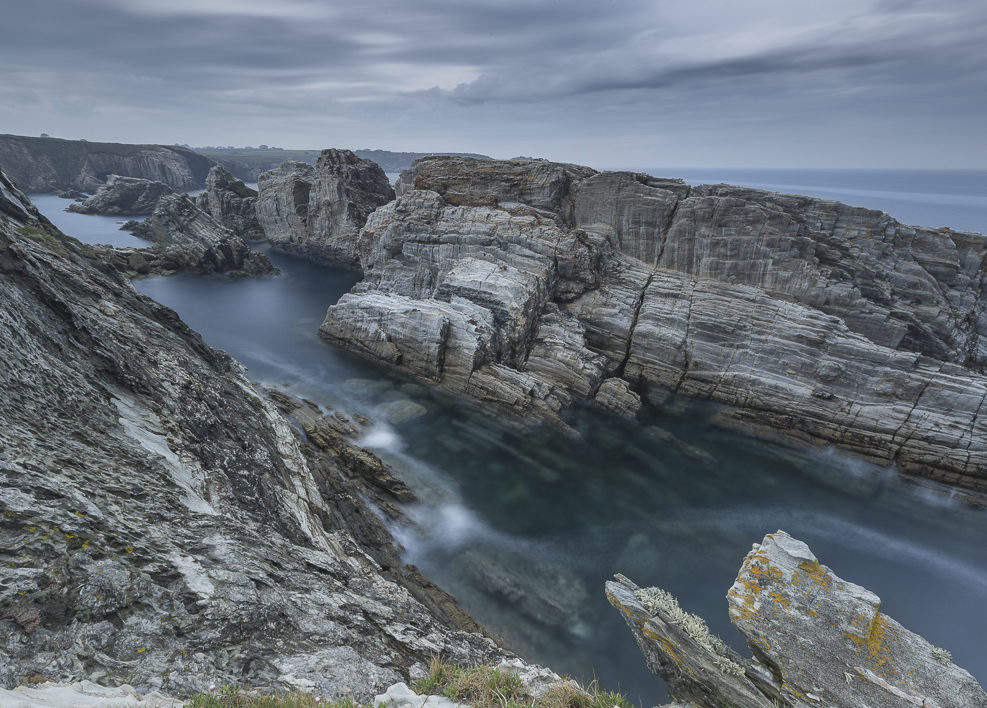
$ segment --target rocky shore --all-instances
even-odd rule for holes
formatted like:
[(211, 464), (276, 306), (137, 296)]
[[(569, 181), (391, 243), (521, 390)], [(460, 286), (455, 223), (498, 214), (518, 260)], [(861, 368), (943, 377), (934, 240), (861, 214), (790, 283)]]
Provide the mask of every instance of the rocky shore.
[(556, 420), (573, 401), (595, 399), (609, 409), (633, 415), (642, 396), (666, 389), (731, 405), (723, 417), (819, 443), (834, 443), (870, 459), (939, 480), (979, 489), (987, 489), (987, 376), (987, 306), (983, 291), (987, 242), (983, 235), (905, 226), (883, 213), (822, 200), (719, 185), (696, 187), (635, 173), (597, 173), (590, 168), (535, 160), (487, 161), (439, 157), (422, 159), (398, 180), (397, 199), (371, 213), (359, 235), (358, 252), (365, 279), (329, 310), (320, 331), (326, 339), (424, 379), (518, 413)]
[[(279, 690), (315, 690), (324, 696), (369, 701), (378, 690), (409, 677), (436, 652), (462, 662), (494, 661), (510, 655), (481, 633), (447, 596), (405, 566), (376, 513), (393, 513), (406, 491), (371, 454), (347, 441), (362, 423), (313, 405), (255, 391), (235, 360), (210, 348), (170, 310), (137, 293), (126, 279), (91, 249), (58, 232), (0, 172), (0, 388), (0, 561), (5, 570), (0, 588), (0, 687), (11, 688), (27, 679), (121, 683), (184, 697), (215, 683), (236, 683)], [(383, 512), (370, 511), (375, 498)]]
[(155, 181), (116, 175), (109, 175), (105, 184), (101, 186), (95, 194), (79, 202), (69, 205), (68, 211), (84, 214), (96, 214), (113, 216), (120, 215), (148, 215), (152, 213), (159, 199), (163, 196), (175, 192), (168, 185)]

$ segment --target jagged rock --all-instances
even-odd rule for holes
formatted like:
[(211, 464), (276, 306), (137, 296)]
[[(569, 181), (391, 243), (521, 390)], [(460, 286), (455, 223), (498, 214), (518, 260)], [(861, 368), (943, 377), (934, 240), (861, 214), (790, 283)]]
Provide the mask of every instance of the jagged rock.
[(594, 398), (594, 403), (599, 406), (619, 415), (634, 418), (641, 406), (641, 400), (639, 395), (630, 389), (626, 381), (618, 378), (608, 378), (601, 384)]
[(383, 171), (373, 161), (361, 159), (348, 150), (327, 149), (322, 152), (315, 167), (299, 162), (285, 162), (279, 168), (262, 174), (259, 179), (259, 195), (256, 208), (257, 217), (268, 239), (275, 248), (323, 263), (354, 269), (359, 269), (360, 260), (357, 250), (357, 238), (369, 215), (378, 207), (392, 200), (395, 195)]
[(258, 192), (247, 187), (242, 181), (235, 178), (221, 166), (213, 166), (207, 174), (205, 191), (196, 197), (196, 205), (230, 230), (240, 238), (248, 241), (264, 239), (265, 235), (256, 215), (256, 205)]
[(484, 160), (447, 156), (432, 156), (417, 160), (408, 171), (403, 172), (398, 180), (399, 196), (413, 190), (428, 190), (437, 192), (450, 204), (461, 206), (493, 206), (521, 203), (556, 214), (569, 224), (573, 223), (573, 186), (597, 172), (591, 168), (542, 160)]
[[(251, 249), (236, 235), (198, 207), (184, 194), (171, 194), (160, 199), (152, 215), (145, 221), (131, 224), (131, 230), (134, 235), (153, 242), (154, 246), (143, 254), (150, 263), (147, 271), (188, 271), (202, 273), (235, 273), (247, 275), (260, 275), (278, 272), (266, 256)], [(127, 254), (127, 263), (133, 262), (135, 255)]]
[(86, 680), (80, 682), (68, 683), (62, 682), (46, 683), (35, 686), (20, 686), (11, 690), (0, 689), (0, 703), (7, 708), (63, 708), (67, 706), (74, 708), (172, 708), (182, 702), (174, 698), (157, 692), (142, 695), (131, 686), (124, 684), (118, 687), (107, 687)]
[[(982, 235), (907, 227), (880, 213), (822, 200), (719, 185), (690, 188), (680, 181), (526, 160), (480, 162), (459, 158), (425, 158), (401, 177), (400, 198), (373, 213), (360, 235), (360, 255), (366, 277), (338, 307), (329, 310), (322, 334), (383, 362), (490, 403), (554, 420), (574, 398), (594, 398), (604, 377), (620, 378), (639, 391), (653, 385), (735, 406), (721, 414), (722, 422), (763, 425), (802, 439), (836, 443), (875, 460), (950, 483), (987, 489), (987, 379), (982, 370), (987, 304), (983, 282), (987, 240)], [(433, 314), (469, 301), (473, 327), (485, 328), (482, 343), (471, 335), (471, 351), (483, 351), (444, 372), (444, 324), (417, 343), (416, 332), (394, 317), (396, 302), (380, 295), (400, 297), (401, 311)], [(625, 386), (613, 381), (599, 401), (614, 402), (607, 394)]]
[(161, 182), (117, 175), (110, 175), (104, 185), (92, 196), (83, 201), (69, 205), (68, 211), (85, 214), (115, 215), (148, 215), (152, 213), (158, 201), (162, 196), (175, 193), (169, 186)]
[(197, 189), (203, 186), (206, 174), (215, 161), (188, 149), (177, 146), (136, 145), (5, 135), (0, 135), (0, 163), (11, 180), (28, 192), (56, 192), (66, 190), (78, 190), (89, 193), (97, 191), (109, 176), (113, 174), (162, 182), (177, 190)]
[[(89, 678), (184, 697), (214, 684), (239, 684), (273, 691), (306, 690), (339, 699), (347, 686), (361, 703), (435, 654), (468, 663), (497, 661), (510, 655), (480, 634), (453, 601), (411, 568), (404, 568), (385, 527), (366, 500), (401, 490), (381, 476), (366, 475), (349, 445), (332, 443), (332, 432), (351, 430), (355, 424), (313, 410), (309, 427), (327, 448), (300, 434), (273, 402), (258, 394), (235, 361), (209, 347), (170, 310), (137, 293), (120, 273), (108, 267), (87, 247), (59, 233), (0, 172), (0, 422), (0, 680), (22, 682), (27, 676), (74, 682)], [(299, 408), (294, 420), (309, 420)]]
[(780, 531), (769, 535), (748, 554), (727, 596), (731, 621), (745, 637), (753, 653), (753, 661), (740, 656), (710, 634), (700, 619), (682, 612), (669, 594), (656, 588), (642, 590), (621, 575), (605, 586), (610, 603), (622, 612), (651, 669), (664, 678), (673, 697), (694, 706), (716, 708), (727, 704), (741, 708), (840, 706), (901, 706), (972, 708), (987, 705), (987, 694), (969, 673), (951, 663), (948, 652), (935, 647), (879, 611), (880, 601), (872, 592), (843, 580), (820, 563), (805, 544)]

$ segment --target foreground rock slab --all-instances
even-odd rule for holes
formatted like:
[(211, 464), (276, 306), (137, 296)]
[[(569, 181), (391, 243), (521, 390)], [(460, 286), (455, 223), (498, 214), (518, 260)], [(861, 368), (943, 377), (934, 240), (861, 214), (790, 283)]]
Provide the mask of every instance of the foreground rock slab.
[(749, 660), (710, 640), (700, 619), (681, 612), (667, 594), (657, 589), (640, 589), (622, 575), (605, 585), (609, 602), (622, 612), (651, 669), (667, 681), (672, 697), (698, 707), (738, 706), (742, 708), (844, 706), (875, 708), (879, 706), (939, 708), (972, 708), (987, 705), (987, 694), (969, 673), (952, 663), (948, 651), (934, 646), (880, 611), (880, 598), (872, 592), (840, 578), (815, 557), (806, 544), (781, 531), (769, 535), (748, 554), (728, 595), (730, 620), (745, 637), (754, 655)]

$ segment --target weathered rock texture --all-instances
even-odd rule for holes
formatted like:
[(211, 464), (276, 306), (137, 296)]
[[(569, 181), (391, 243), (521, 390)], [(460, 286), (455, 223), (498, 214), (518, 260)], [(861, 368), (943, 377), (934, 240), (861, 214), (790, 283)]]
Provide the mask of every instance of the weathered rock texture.
[(364, 499), (401, 499), (402, 489), (375, 457), (344, 439), (360, 422), (276, 397), (309, 434), (302, 443), (279, 408), (252, 388), (236, 361), (210, 348), (169, 309), (137, 293), (124, 277), (46, 221), (0, 172), (0, 448), (0, 687), (10, 688), (30, 676), (69, 681), (87, 679), (186, 696), (213, 683), (314, 691), (336, 699), (347, 694), (363, 702), (393, 682), (408, 679), (409, 668), (438, 652), (457, 661), (490, 661), (505, 656), (487, 637), (454, 628), (454, 602), (402, 565), (383, 525)]
[(119, 215), (150, 215), (162, 196), (175, 193), (169, 186), (161, 182), (116, 175), (110, 175), (107, 180), (94, 195), (81, 202), (70, 204), (67, 210), (84, 214)]
[[(127, 225), (133, 234), (154, 243), (153, 248), (136, 250), (116, 249), (119, 256), (126, 259), (127, 270), (135, 270), (139, 273), (169, 271), (181, 271), (201, 273), (234, 273), (246, 275), (259, 275), (278, 272), (266, 256), (249, 248), (242, 239), (194, 204), (190, 198), (182, 194), (171, 194), (160, 199), (152, 215), (144, 222), (134, 222)], [(146, 264), (139, 262), (142, 257)]]
[(262, 174), (259, 179), (260, 192), (256, 208), (257, 217), (269, 241), (277, 249), (303, 256), (317, 262), (353, 269), (361, 267), (356, 245), (359, 233), (371, 212), (394, 198), (394, 192), (381, 168), (370, 160), (361, 159), (348, 150), (327, 149), (322, 152), (314, 168), (302, 162), (286, 162), (276, 169)]
[(606, 584), (607, 598), (624, 616), (651, 669), (666, 680), (672, 697), (693, 706), (752, 708), (804, 708), (822, 706), (972, 708), (987, 705), (987, 694), (970, 674), (951, 662), (948, 652), (933, 646), (880, 611), (880, 598), (864, 588), (842, 580), (818, 561), (805, 544), (780, 531), (769, 535), (747, 555), (728, 597), (731, 621), (746, 638), (754, 659), (745, 658), (706, 637), (695, 617), (685, 617), (666, 601), (652, 602), (655, 590), (642, 590), (621, 575)]
[(74, 189), (89, 193), (95, 192), (111, 174), (159, 181), (179, 190), (202, 188), (209, 168), (216, 164), (213, 160), (179, 146), (133, 145), (5, 135), (0, 135), (0, 164), (10, 179), (27, 192), (55, 192)]
[(260, 240), (266, 236), (257, 218), (256, 211), (258, 192), (248, 187), (240, 180), (235, 178), (221, 166), (211, 168), (206, 179), (206, 190), (196, 198), (196, 205), (235, 233), (240, 238), (246, 240)]
[(329, 311), (320, 332), (328, 339), (439, 384), (518, 411), (553, 418), (576, 398), (595, 398), (600, 405), (628, 415), (638, 409), (633, 397), (652, 384), (733, 406), (723, 416), (815, 441), (835, 442), (875, 460), (952, 483), (987, 489), (987, 379), (984, 375), (987, 320), (983, 287), (987, 241), (982, 235), (904, 226), (882, 213), (827, 201), (724, 186), (697, 186), (631, 173), (596, 173), (588, 168), (540, 161), (476, 161), (458, 158), (427, 158), (402, 175), (399, 199), (373, 212), (360, 236), (360, 256), (366, 279)]

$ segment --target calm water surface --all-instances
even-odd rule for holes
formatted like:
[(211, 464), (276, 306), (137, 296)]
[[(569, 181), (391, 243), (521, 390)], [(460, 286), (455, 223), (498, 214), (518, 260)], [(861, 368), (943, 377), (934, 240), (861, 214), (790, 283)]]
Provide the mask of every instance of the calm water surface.
[[(247, 280), (179, 276), (135, 281), (139, 290), (172, 307), (212, 345), (227, 350), (247, 365), (255, 381), (277, 384), (325, 404), (363, 411), (378, 422), (364, 441), (401, 472), (423, 502), (407, 508), (415, 527), (395, 529), (407, 552), (406, 557), (453, 594), (473, 614), (527, 659), (625, 691), (643, 705), (655, 705), (664, 691), (648, 670), (620, 615), (606, 603), (601, 586), (614, 572), (621, 572), (641, 584), (659, 584), (679, 596), (685, 609), (700, 613), (721, 636), (740, 651), (744, 642), (728, 622), (725, 596), (746, 551), (766, 533), (782, 528), (807, 542), (825, 565), (882, 596), (882, 610), (952, 653), (956, 662), (987, 683), (987, 655), (981, 642), (987, 628), (987, 516), (957, 505), (947, 490), (905, 484), (894, 472), (866, 465), (830, 451), (793, 448), (759, 440), (716, 425), (716, 406), (671, 398), (630, 423), (586, 408), (571, 412), (572, 434), (545, 426), (521, 433), (501, 416), (491, 416), (462, 401), (363, 362), (320, 341), (315, 333), (327, 307), (356, 282), (356, 276), (270, 252), (282, 276)], [(62, 227), (83, 240), (95, 239)]]

